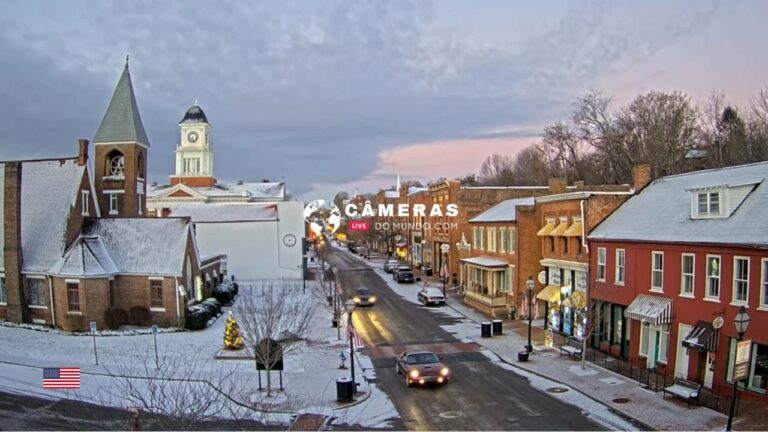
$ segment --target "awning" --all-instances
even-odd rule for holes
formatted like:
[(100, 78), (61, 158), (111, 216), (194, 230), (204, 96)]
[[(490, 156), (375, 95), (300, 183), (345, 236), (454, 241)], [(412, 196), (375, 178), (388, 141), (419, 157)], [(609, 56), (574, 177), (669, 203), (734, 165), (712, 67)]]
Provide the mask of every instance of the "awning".
[(407, 247), (407, 242), (398, 242), (395, 246), (399, 248), (403, 248)]
[(627, 308), (624, 313), (624, 317), (639, 321), (645, 321), (652, 325), (656, 325), (667, 324), (671, 322), (672, 310), (672, 299), (664, 297), (643, 294), (639, 294)]
[(537, 294), (535, 298), (546, 301), (551, 302), (557, 301), (560, 293), (560, 287), (555, 285), (548, 285)]
[(568, 229), (568, 225), (567, 220), (561, 220), (561, 221), (557, 226), (557, 227), (550, 231), (548, 235), (553, 236), (559, 236), (564, 235), (564, 232)]
[(583, 226), (581, 221), (574, 221), (574, 222), (571, 226), (567, 228), (563, 234), (565, 236), (574, 237), (578, 237), (582, 236), (583, 232)]
[(682, 340), (682, 345), (687, 348), (703, 351), (715, 352), (717, 348), (717, 330), (713, 327), (712, 323), (702, 320), (698, 320), (694, 325), (689, 334)]
[(482, 256), (480, 257), (475, 257), (460, 259), (461, 262), (487, 268), (506, 268), (509, 266), (509, 262), (505, 260), (491, 257)]
[(537, 233), (538, 236), (544, 236), (548, 235), (551, 231), (555, 229), (555, 221), (553, 220), (547, 220), (547, 222), (545, 226), (540, 229)]

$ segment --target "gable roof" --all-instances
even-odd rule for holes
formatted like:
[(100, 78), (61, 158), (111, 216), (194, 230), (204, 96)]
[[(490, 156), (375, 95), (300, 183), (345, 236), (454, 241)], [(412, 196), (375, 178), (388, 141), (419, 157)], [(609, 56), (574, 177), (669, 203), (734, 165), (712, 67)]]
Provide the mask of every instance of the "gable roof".
[(169, 198), (173, 198), (174, 193), (182, 190), (190, 194), (190, 198), (181, 197), (184, 201), (188, 201), (193, 198), (205, 201), (213, 199), (225, 200), (230, 199), (247, 202), (260, 201), (285, 201), (285, 183), (280, 182), (248, 183), (235, 184), (227, 183), (219, 183), (212, 187), (194, 187), (179, 183), (173, 186), (163, 185), (147, 186), (147, 198), (153, 200), (157, 200)]
[(173, 210), (171, 215), (174, 217), (189, 217), (193, 223), (238, 222), (276, 221), (278, 217), (277, 204), (256, 204), (236, 205), (214, 204), (212, 205), (192, 205), (180, 206)]
[[(80, 186), (87, 166), (79, 166), (75, 158), (53, 160), (21, 161), (21, 225), (22, 271), (26, 273), (46, 273), (62, 256), (64, 252), (69, 215), (76, 202)], [(2, 183), (3, 199), (5, 191), (4, 179), (5, 163), (3, 167)], [(4, 249), (4, 236), (0, 236), (0, 249)], [(0, 209), (4, 209), (4, 199), (0, 204)], [(0, 266), (4, 267), (4, 261), (0, 261)]]
[(118, 270), (100, 238), (98, 237), (86, 237), (80, 236), (51, 270), (51, 274), (59, 276), (96, 277), (110, 276), (118, 273)]
[(168, 276), (181, 276), (184, 257), (189, 236), (189, 220), (184, 218), (116, 218), (114, 219), (87, 219), (83, 228), (83, 237), (99, 237), (107, 250), (119, 273), (124, 274), (134, 274)]
[[(665, 177), (655, 180), (638, 194), (630, 198), (592, 231), (588, 238), (592, 240), (625, 240), (740, 245), (768, 247), (768, 198), (768, 162), (702, 171)], [(756, 185), (731, 215), (725, 218), (691, 219), (691, 195), (695, 190), (720, 185), (742, 185), (746, 184)]]
[(150, 146), (139, 112), (129, 72), (127, 60), (124, 69), (113, 94), (112, 98), (93, 140), (95, 145), (107, 143), (117, 143), (136, 142), (146, 146)]
[(470, 223), (477, 222), (512, 222), (516, 221), (516, 207), (526, 205), (535, 205), (535, 197), (526, 197), (528, 198), (511, 199), (503, 201), (490, 208), (484, 212), (469, 220)]

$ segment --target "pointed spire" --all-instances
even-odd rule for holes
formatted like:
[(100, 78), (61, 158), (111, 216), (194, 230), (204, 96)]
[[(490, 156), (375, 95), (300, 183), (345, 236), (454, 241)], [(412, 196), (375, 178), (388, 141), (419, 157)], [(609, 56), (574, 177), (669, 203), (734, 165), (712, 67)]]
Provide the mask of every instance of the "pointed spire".
[(118, 82), (107, 110), (94, 137), (94, 145), (105, 143), (130, 143), (134, 142), (149, 146), (149, 142), (138, 109), (129, 71), (129, 56), (127, 55), (124, 69)]
[(401, 188), (401, 186), (400, 175), (398, 171), (397, 176), (396, 189), (398, 192)]
[(199, 106), (197, 97), (194, 102), (194, 106)]

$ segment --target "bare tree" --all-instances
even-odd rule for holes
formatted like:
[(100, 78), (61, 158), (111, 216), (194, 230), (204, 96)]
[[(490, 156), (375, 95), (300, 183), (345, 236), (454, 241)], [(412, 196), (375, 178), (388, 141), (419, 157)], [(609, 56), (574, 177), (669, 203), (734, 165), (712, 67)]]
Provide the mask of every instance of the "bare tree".
[(482, 164), (480, 169), (479, 178), (480, 183), (487, 185), (494, 186), (509, 185), (514, 184), (514, 176), (512, 168), (512, 160), (509, 156), (498, 154), (492, 154), (485, 159)]
[(753, 99), (747, 119), (747, 125), (748, 139), (751, 156), (751, 161), (755, 162), (768, 160), (768, 86), (759, 91)]
[(535, 146), (529, 146), (516, 153), (513, 163), (513, 169), (519, 185), (546, 185), (550, 174), (547, 166), (541, 155)]
[(549, 165), (550, 173), (558, 177), (568, 179), (579, 180), (583, 179), (582, 170), (582, 161), (583, 145), (578, 136), (567, 123), (559, 121), (552, 124), (545, 126), (542, 140), (537, 146), (537, 148)]
[(310, 295), (302, 295), (300, 286), (293, 287), (283, 281), (276, 280), (268, 282), (261, 286), (240, 287), (240, 293), (234, 311), (243, 332), (243, 338), (253, 353), (255, 365), (263, 364), (267, 375), (266, 397), (271, 397), (271, 371), (284, 355), (292, 351), (306, 337), (315, 309)]

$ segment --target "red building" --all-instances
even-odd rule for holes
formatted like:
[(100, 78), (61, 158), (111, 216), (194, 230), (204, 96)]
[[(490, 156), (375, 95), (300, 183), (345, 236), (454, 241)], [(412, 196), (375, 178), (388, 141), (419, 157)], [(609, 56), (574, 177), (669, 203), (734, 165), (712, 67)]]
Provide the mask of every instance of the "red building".
[(740, 308), (745, 307), (752, 320), (744, 338), (752, 341), (748, 377), (740, 383), (750, 397), (765, 400), (768, 386), (768, 217), (768, 162), (734, 167), (696, 172), (657, 179), (621, 206), (590, 233), (590, 298), (594, 299), (592, 342), (594, 346), (672, 375), (698, 382), (714, 390), (732, 386), (732, 369), (737, 335), (733, 321)]

